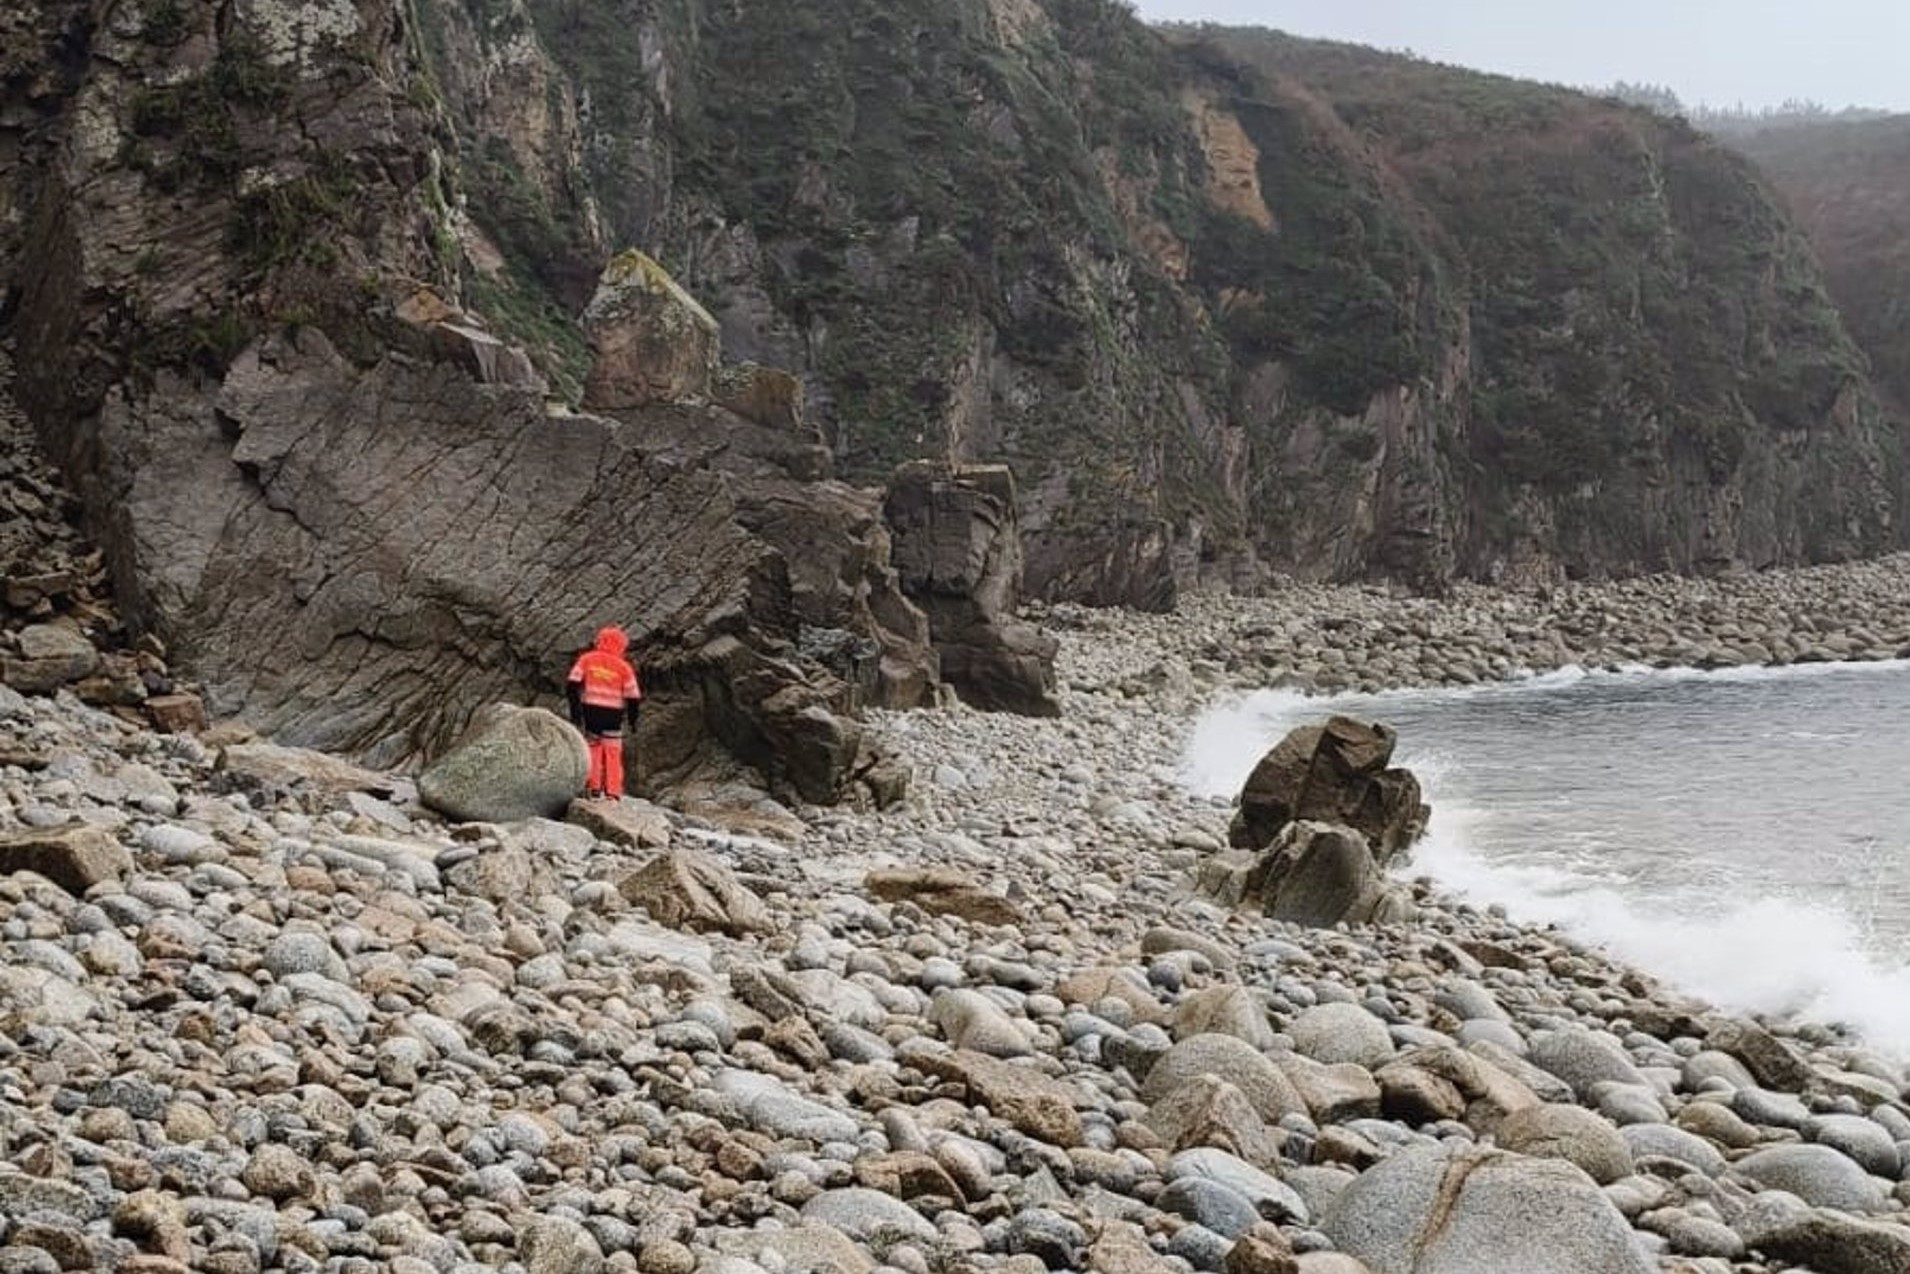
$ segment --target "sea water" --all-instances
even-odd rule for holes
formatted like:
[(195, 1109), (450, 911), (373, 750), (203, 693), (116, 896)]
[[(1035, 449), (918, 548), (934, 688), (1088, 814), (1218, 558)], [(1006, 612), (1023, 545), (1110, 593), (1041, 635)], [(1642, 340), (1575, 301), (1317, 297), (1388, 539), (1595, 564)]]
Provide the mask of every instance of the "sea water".
[(1713, 672), (1631, 670), (1604, 674), (1571, 670), (1490, 686), (1309, 698), (1283, 691), (1256, 692), (1217, 703), (1193, 726), (1182, 761), (1186, 780), (1200, 792), (1233, 795), (1264, 751), (1290, 728), (1338, 713), (1384, 722), (1400, 732), (1395, 761), (1416, 771), (1434, 811), (1429, 833), (1402, 871), (1430, 876), (1467, 901), (1502, 905), (1514, 919), (1553, 925), (1718, 1006), (1844, 1024), (1880, 1050), (1910, 1060), (1910, 661)]

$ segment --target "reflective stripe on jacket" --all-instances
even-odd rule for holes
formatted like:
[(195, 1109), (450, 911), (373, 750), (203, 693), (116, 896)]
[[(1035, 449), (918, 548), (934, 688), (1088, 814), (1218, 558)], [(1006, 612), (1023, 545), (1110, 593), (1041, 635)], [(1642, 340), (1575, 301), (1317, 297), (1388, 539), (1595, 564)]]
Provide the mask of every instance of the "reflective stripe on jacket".
[(569, 673), (568, 680), (581, 685), (580, 701), (587, 706), (621, 709), (627, 701), (641, 700), (642, 692), (633, 667), (625, 659), (601, 650), (592, 649), (579, 656)]

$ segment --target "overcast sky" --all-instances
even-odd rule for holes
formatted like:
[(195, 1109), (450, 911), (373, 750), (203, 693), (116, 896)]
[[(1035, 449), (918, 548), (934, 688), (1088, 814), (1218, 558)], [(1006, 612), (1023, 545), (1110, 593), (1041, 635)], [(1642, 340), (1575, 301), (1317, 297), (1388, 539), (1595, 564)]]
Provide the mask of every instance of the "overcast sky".
[(1689, 105), (1762, 107), (1793, 98), (1814, 100), (1833, 108), (1852, 105), (1910, 111), (1910, 0), (1136, 0), (1141, 14), (1151, 20), (1203, 20), (1271, 27), (1299, 34), (1412, 51), (1434, 60), (1576, 86), (1604, 86), (1618, 80), (1668, 85)]

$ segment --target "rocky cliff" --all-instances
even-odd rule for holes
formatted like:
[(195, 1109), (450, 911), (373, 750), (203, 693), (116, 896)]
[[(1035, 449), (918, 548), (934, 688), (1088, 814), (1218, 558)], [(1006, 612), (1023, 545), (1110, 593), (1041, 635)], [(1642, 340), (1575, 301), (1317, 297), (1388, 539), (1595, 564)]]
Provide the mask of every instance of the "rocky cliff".
[(1433, 587), (1454, 576), (1619, 574), (1850, 557), (1898, 543), (1899, 425), (1882, 410), (1802, 238), (1744, 162), (1686, 127), (1611, 102), (1361, 50), (1222, 28), (1151, 31), (1108, 0), (709, 5), (693, 0), (590, 6), (544, 0), (481, 6), (434, 0), (426, 24), (466, 164), (500, 194), (469, 208), (479, 290), (560, 368), (577, 353), (546, 321), (580, 302), (572, 283), (607, 244), (647, 244), (708, 304), (729, 348), (805, 372), (809, 409), (846, 473), (874, 478), (919, 455), (1009, 464), (1018, 479), (1031, 587), (1047, 595), (1165, 607), (1192, 581), (1251, 582), (1273, 567), (1318, 577), (1394, 577)]
[[(1441, 586), (1456, 576), (1557, 577), (1852, 557), (1899, 542), (1902, 443), (1797, 231), (1743, 161), (1679, 124), (1569, 93), (1260, 32), (1148, 29), (1110, 0), (837, 0), (802, 7), (677, 0), (328, 0), (324, 3), (64, 0), (6, 14), (0, 78), (0, 313), (19, 353), (19, 393), (49, 450), (76, 479), (131, 618), (168, 638), (215, 698), (291, 738), (395, 760), (441, 743), (484, 698), (553, 689), (551, 664), (610, 613), (635, 629), (658, 686), (683, 713), (665, 737), (715, 740), (774, 769), (791, 746), (810, 758), (777, 781), (819, 795), (859, 765), (847, 708), (933, 698), (943, 667), (1019, 670), (1018, 703), (1046, 703), (1040, 652), (940, 591), (947, 577), (1012, 597), (1015, 562), (1042, 595), (1166, 608), (1192, 583), (1258, 583), (1271, 570)], [(921, 458), (1014, 481), (952, 503), (1027, 540), (983, 571), (896, 571), (881, 493), (858, 486)], [(632, 290), (670, 301), (668, 333), (631, 319)], [(665, 770), (696, 758), (648, 747)]]
[[(154, 3), (138, 6), (75, 3), (8, 15), (0, 153), (9, 198), (0, 227), (7, 333), (19, 351), (16, 391), (46, 449), (74, 480), (129, 619), (162, 639), (202, 682), (214, 713), (236, 713), (279, 738), (394, 763), (436, 750), (485, 702), (552, 696), (572, 653), (607, 619), (635, 633), (652, 697), (640, 747), (645, 783), (684, 778), (721, 755), (749, 762), (776, 791), (816, 802), (844, 797), (879, 759), (862, 747), (856, 709), (933, 699), (940, 683), (930, 627), (891, 569), (880, 494), (832, 481), (828, 453), (790, 410), (792, 377), (751, 365), (722, 365), (712, 321), (645, 257), (619, 257), (592, 288), (593, 416), (548, 400), (545, 373), (450, 297), (482, 291), (483, 252), (465, 237), (456, 140), (406, 4)], [(660, 341), (678, 356), (667, 377), (649, 374)]]

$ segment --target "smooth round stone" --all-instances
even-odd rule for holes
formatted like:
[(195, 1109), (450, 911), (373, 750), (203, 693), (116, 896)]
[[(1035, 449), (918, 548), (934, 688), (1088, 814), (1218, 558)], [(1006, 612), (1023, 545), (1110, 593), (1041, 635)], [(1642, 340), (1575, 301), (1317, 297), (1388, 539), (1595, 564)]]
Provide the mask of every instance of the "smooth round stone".
[(1205, 1177), (1189, 1176), (1170, 1182), (1156, 1199), (1156, 1207), (1182, 1216), (1228, 1239), (1236, 1239), (1261, 1219), (1251, 1200), (1237, 1191)]
[(301, 930), (284, 932), (266, 946), (261, 962), (274, 977), (281, 979), (298, 974), (311, 974), (330, 976), (334, 970), (342, 970), (342, 962), (333, 949), (327, 935)]
[(715, 1039), (719, 1049), (727, 1049), (735, 1044), (738, 1032), (727, 1007), (714, 1000), (694, 1000), (684, 1006), (678, 1020), (698, 1023), (707, 1028)]
[(1874, 1175), (1894, 1179), (1901, 1173), (1903, 1164), (1896, 1142), (1880, 1124), (1861, 1116), (1840, 1114), (1821, 1116), (1809, 1122), (1804, 1131), (1811, 1140), (1839, 1151)]
[(1745, 1149), (1757, 1144), (1763, 1135), (1723, 1103), (1709, 1100), (1690, 1101), (1673, 1119), (1677, 1126), (1729, 1149)]
[(656, 1028), (655, 1037), (658, 1047), (683, 1052), (720, 1052), (722, 1047), (716, 1033), (704, 1022), (692, 1020), (679, 1020), (674, 1022), (666, 1023)]
[(1751, 1124), (1802, 1131), (1814, 1116), (1802, 1100), (1792, 1095), (1752, 1087), (1739, 1089), (1732, 1097), (1732, 1109)]
[(1668, 1158), (1688, 1166), (1708, 1177), (1715, 1177), (1725, 1169), (1725, 1161), (1721, 1153), (1708, 1142), (1680, 1128), (1665, 1124), (1635, 1124), (1621, 1127), (1620, 1131), (1635, 1160), (1651, 1157)]
[(1177, 1153), (1168, 1163), (1164, 1175), (1171, 1182), (1192, 1178), (1211, 1180), (1245, 1197), (1264, 1218), (1304, 1222), (1309, 1218), (1304, 1202), (1289, 1186), (1265, 1171), (1225, 1151), (1209, 1147), (1201, 1147)]
[(1080, 1225), (1047, 1208), (1031, 1208), (1016, 1214), (1008, 1225), (1007, 1246), (1011, 1253), (1037, 1255), (1049, 1269), (1078, 1269), (1087, 1241), (1087, 1234)]
[(1510, 1024), (1501, 1020), (1486, 1018), (1473, 1018), (1462, 1021), (1454, 1037), (1462, 1047), (1479, 1042), (1486, 1042), (1498, 1045), (1516, 1056), (1525, 1056), (1527, 1049), (1525, 1038)]
[(1743, 1239), (1727, 1225), (1714, 1219), (1681, 1212), (1667, 1220), (1663, 1227), (1651, 1226), (1654, 1231), (1663, 1235), (1670, 1250), (1678, 1255), (1735, 1260), (1743, 1256), (1746, 1247)]
[(1432, 996), (1434, 1004), (1451, 1012), (1463, 1021), (1486, 1020), (1509, 1023), (1509, 1016), (1489, 990), (1471, 980), (1454, 978)]
[(934, 1225), (904, 1202), (878, 1191), (862, 1187), (849, 1187), (825, 1191), (803, 1205), (801, 1212), (805, 1222), (831, 1227), (859, 1242), (902, 1238), (931, 1242), (938, 1236)]
[(567, 980), (569, 975), (563, 956), (554, 953), (541, 955), (527, 961), (518, 968), (515, 979), (519, 985), (533, 989), (546, 989)]
[(964, 984), (966, 977), (960, 965), (945, 957), (935, 956), (923, 961), (917, 980), (917, 986), (929, 991), (958, 988)]
[(1735, 1171), (1767, 1188), (1788, 1191), (1814, 1206), (1853, 1212), (1877, 1212), (1888, 1204), (1889, 1195), (1886, 1183), (1866, 1173), (1860, 1165), (1828, 1145), (1793, 1144), (1775, 1146), (1753, 1152), (1732, 1164)]
[(1198, 1271), (1220, 1271), (1235, 1240), (1198, 1224), (1191, 1224), (1182, 1227), (1168, 1243), (1168, 1254), (1185, 1260)]
[(1601, 1084), (1594, 1086), (1594, 1099), (1598, 1113), (1620, 1126), (1635, 1124), (1660, 1124), (1668, 1122), (1669, 1116), (1654, 1090), (1645, 1086), (1626, 1084)]

